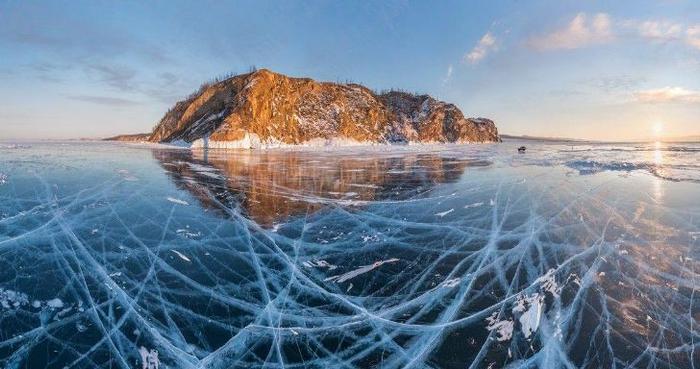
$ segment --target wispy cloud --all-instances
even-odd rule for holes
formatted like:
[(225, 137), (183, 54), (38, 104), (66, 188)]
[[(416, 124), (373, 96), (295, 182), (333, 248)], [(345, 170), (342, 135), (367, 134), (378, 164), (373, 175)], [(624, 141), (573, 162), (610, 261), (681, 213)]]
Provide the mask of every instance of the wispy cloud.
[(165, 72), (145, 77), (132, 68), (121, 64), (102, 63), (100, 64), (91, 64), (84, 67), (85, 72), (94, 80), (110, 87), (119, 92), (142, 94), (164, 103), (171, 104), (183, 97), (183, 92), (191, 88), (180, 76), (170, 72)]
[(540, 50), (561, 49), (574, 49), (595, 44), (600, 44), (608, 42), (613, 39), (613, 35), (610, 16), (605, 13), (598, 13), (591, 17), (584, 13), (579, 13), (563, 28), (555, 30), (546, 34), (536, 36), (530, 39), (528, 43), (533, 47)]
[(635, 92), (634, 95), (637, 101), (647, 103), (665, 103), (672, 102), (695, 103), (700, 103), (700, 91), (696, 90), (691, 90), (681, 87), (663, 87), (663, 88), (644, 90)]
[[(158, 71), (177, 71), (181, 68), (172, 54), (178, 49), (168, 47), (166, 42), (157, 42), (147, 33), (135, 34), (114, 24), (76, 12), (64, 12), (66, 7), (58, 4), (41, 4), (17, 3), (11, 11), (0, 10), (0, 49), (5, 48), (29, 61), (24, 64), (10, 65), (12, 75), (25, 74), (41, 83), (62, 83), (69, 87), (77, 80), (86, 80), (100, 84), (94, 89), (108, 89), (110, 94), (115, 94), (116, 98), (104, 98), (100, 96), (76, 96), (72, 98), (103, 105), (131, 105), (133, 101), (127, 100), (135, 94), (143, 94), (145, 100), (150, 99), (172, 103), (175, 98), (185, 95), (194, 83), (186, 84), (180, 80), (189, 80), (189, 75), (182, 73), (180, 78), (171, 73), (158, 73)], [(91, 95), (85, 89), (71, 93)], [(98, 91), (93, 95), (102, 95)], [(123, 92), (126, 99), (120, 97)]]
[(629, 99), (629, 95), (637, 90), (640, 85), (648, 80), (643, 77), (639, 77), (627, 74), (620, 74), (618, 75), (611, 75), (575, 80), (571, 86), (549, 91), (550, 95), (557, 97), (584, 96), (594, 96), (598, 98), (616, 98)]
[(86, 66), (85, 68), (88, 74), (100, 81), (116, 89), (123, 91), (132, 91), (136, 89), (135, 76), (136, 78), (136, 71), (128, 67), (112, 64), (105, 63), (103, 64), (91, 64)]
[(159, 101), (168, 104), (172, 104), (183, 97), (183, 91), (188, 91), (196, 86), (196, 83), (194, 86), (184, 80), (181, 76), (168, 72), (164, 72), (157, 75), (153, 83), (142, 90), (143, 93), (155, 98)]
[(41, 81), (48, 82), (53, 82), (55, 83), (62, 82), (66, 79), (63, 78), (65, 73), (73, 68), (69, 65), (63, 64), (59, 64), (51, 62), (41, 61), (43, 62), (32, 63), (25, 66), (25, 69), (32, 73), (35, 77)]
[(56, 10), (50, 6), (26, 5), (28, 6), (18, 6), (13, 15), (4, 14), (0, 23), (0, 44), (8, 43), (18, 47), (41, 50), (45, 52), (53, 52), (53, 57), (78, 62), (86, 59), (103, 58), (113, 58), (118, 55), (127, 55), (148, 62), (163, 64), (171, 62), (171, 58), (160, 45), (146, 40), (142, 37), (134, 37), (125, 32), (119, 32), (111, 29), (102, 22), (93, 22), (78, 16), (55, 16), (49, 13)]
[(98, 96), (86, 95), (69, 95), (68, 98), (74, 100), (87, 102), (95, 104), (102, 105), (117, 107), (139, 105), (140, 103), (136, 101), (121, 98), (113, 97)]
[(487, 32), (477, 43), (470, 52), (464, 55), (464, 60), (472, 64), (476, 64), (486, 57), (489, 53), (495, 51), (497, 48), (497, 42), (495, 37), (490, 33), (492, 32)]
[(642, 77), (638, 77), (630, 75), (618, 75), (616, 76), (603, 76), (589, 80), (588, 83), (597, 90), (609, 93), (618, 92), (623, 92), (627, 93), (631, 92), (647, 80)]

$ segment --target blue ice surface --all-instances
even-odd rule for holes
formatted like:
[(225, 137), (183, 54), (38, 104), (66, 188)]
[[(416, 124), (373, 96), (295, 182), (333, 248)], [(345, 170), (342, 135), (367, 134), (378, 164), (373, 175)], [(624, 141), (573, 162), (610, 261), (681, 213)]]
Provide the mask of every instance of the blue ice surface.
[[(501, 144), (205, 152), (111, 143), (70, 142), (0, 143), (0, 368), (346, 368), (689, 368), (700, 362), (698, 351), (700, 208), (700, 145), (691, 144), (610, 144), (507, 141)], [(516, 151), (523, 143), (529, 147), (524, 155)]]

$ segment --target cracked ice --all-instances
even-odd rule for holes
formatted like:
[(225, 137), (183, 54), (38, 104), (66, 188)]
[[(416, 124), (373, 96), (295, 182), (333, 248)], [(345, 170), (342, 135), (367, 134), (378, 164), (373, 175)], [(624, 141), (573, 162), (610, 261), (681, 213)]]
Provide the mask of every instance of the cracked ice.
[(695, 146), (529, 144), (527, 155), (512, 154), (520, 143), (340, 149), (205, 152), (98, 143), (0, 145), (0, 368), (534, 368), (686, 368), (698, 364), (698, 230), (700, 226), (699, 148)]

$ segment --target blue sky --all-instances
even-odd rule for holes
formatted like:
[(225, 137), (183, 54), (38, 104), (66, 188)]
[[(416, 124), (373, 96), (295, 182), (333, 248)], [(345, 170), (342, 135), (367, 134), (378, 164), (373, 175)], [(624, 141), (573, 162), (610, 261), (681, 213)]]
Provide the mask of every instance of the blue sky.
[(424, 93), (457, 104), (467, 116), (483, 116), (495, 119), (502, 133), (573, 137), (614, 140), (700, 134), (700, 1), (660, 0), (656, 1), (571, 1), (339, 2), (321, 1), (181, 2), (175, 1), (129, 2), (78, 1), (62, 2), (0, 1), (0, 138), (53, 138), (94, 137), (148, 131), (173, 103), (192, 92), (204, 81), (229, 72), (245, 72), (252, 65), (291, 75), (333, 81), (355, 81), (377, 90), (397, 88)]

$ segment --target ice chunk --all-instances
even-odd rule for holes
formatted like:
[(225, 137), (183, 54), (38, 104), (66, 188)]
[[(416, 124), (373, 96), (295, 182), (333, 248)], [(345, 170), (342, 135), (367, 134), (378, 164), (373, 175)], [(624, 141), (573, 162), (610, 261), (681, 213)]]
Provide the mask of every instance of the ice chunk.
[(154, 349), (149, 350), (142, 346), (139, 348), (139, 352), (141, 359), (142, 369), (159, 369), (160, 364), (158, 351)]
[(191, 260), (186, 256), (180, 252), (176, 250), (172, 249), (169, 251), (172, 251), (174, 253), (183, 260), (189, 262), (191, 262)]
[(491, 316), (486, 319), (488, 323), (486, 330), (491, 331), (496, 331), (496, 340), (500, 342), (509, 340), (513, 337), (514, 323), (512, 320), (498, 320), (498, 312), (494, 312)]
[(554, 297), (559, 297), (560, 288), (556, 280), (555, 271), (554, 269), (549, 269), (546, 274), (537, 278), (534, 283), (540, 283), (540, 289), (545, 292), (551, 293)]
[(342, 283), (346, 281), (368, 272), (381, 266), (387, 263), (394, 263), (400, 260), (396, 258), (392, 258), (390, 259), (378, 261), (370, 265), (362, 266), (352, 271), (343, 274), (330, 277), (325, 279), (325, 281), (334, 281), (337, 283)]
[(534, 332), (536, 332), (539, 326), (542, 314), (543, 298), (540, 294), (534, 294), (525, 300), (528, 306), (527, 308), (518, 319), (519, 320), (522, 332), (525, 338), (529, 338)]
[(442, 217), (443, 217), (453, 212), (454, 210), (455, 209), (450, 209), (448, 210), (443, 212), (437, 213), (436, 212), (435, 216)]
[(188, 201), (187, 203), (186, 201), (171, 197), (167, 197), (167, 200), (173, 203), (181, 205), (189, 205)]
[(0, 306), (7, 309), (16, 308), (28, 304), (29, 300), (27, 295), (23, 293), (12, 290), (8, 290), (0, 288)]
[(201, 232), (193, 232), (188, 229), (178, 229), (177, 228), (176, 233), (181, 236), (188, 239), (192, 239), (196, 238), (201, 237)]
[(62, 300), (59, 298), (56, 298), (46, 301), (46, 305), (54, 309), (58, 309), (63, 308), (64, 304)]
[(313, 261), (307, 261), (302, 264), (305, 266), (311, 268), (315, 267), (318, 268), (326, 268), (329, 270), (334, 270), (338, 267), (337, 266), (329, 263), (325, 260), (319, 260), (315, 261), (311, 260)]

